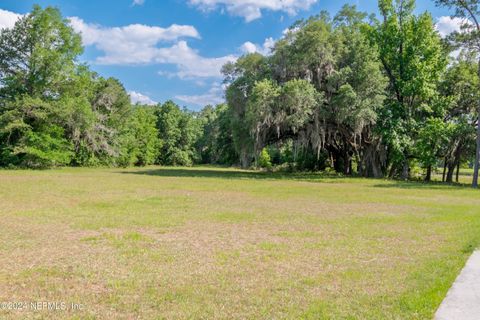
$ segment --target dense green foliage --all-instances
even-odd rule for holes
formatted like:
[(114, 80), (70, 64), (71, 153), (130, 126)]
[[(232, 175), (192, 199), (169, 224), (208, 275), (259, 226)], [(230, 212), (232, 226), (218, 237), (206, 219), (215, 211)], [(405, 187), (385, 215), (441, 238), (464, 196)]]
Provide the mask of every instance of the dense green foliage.
[(194, 115), (169, 102), (155, 107), (131, 105), (130, 99), (122, 84), (116, 79), (105, 79), (90, 71), (88, 67), (78, 63), (77, 58), (82, 51), (80, 36), (74, 33), (67, 20), (63, 19), (58, 10), (50, 7), (45, 9), (35, 6), (32, 12), (19, 20), (12, 29), (1, 30), (0, 39), (0, 165), (38, 168), (65, 165), (83, 166), (106, 165), (146, 165), (155, 163), (191, 165), (198, 157), (194, 146), (200, 134), (201, 126)]
[(162, 146), (160, 150), (159, 159), (161, 164), (182, 165), (191, 165), (196, 158), (194, 146), (195, 140), (199, 135), (199, 128), (192, 115), (185, 110), (181, 110), (177, 105), (168, 100), (157, 112), (157, 126), (159, 134), (162, 140)]
[(136, 106), (133, 110), (125, 130), (122, 134), (120, 164), (125, 166), (138, 165), (140, 166), (154, 164), (157, 159), (161, 142), (159, 139), (156, 127), (157, 123), (157, 118), (152, 107)]
[(447, 60), (441, 46), (440, 38), (435, 30), (431, 16), (427, 12), (418, 16), (413, 15), (414, 0), (402, 1), (399, 5), (394, 5), (391, 0), (382, 0), (379, 5), (384, 22), (378, 23), (373, 33), (375, 41), (378, 45), (382, 63), (389, 80), (384, 111), (381, 115), (381, 129), (385, 144), (389, 147), (387, 161), (391, 162), (392, 175), (397, 174), (407, 179), (411, 159), (419, 155), (415, 147), (419, 132), (426, 126), (430, 119), (435, 119), (441, 115), (441, 102), (438, 97), (437, 85), (440, 79), (441, 73), (445, 68)]
[(476, 86), (474, 87), (476, 92), (472, 97), (476, 97), (476, 100), (466, 99), (472, 104), (468, 107), (476, 106), (476, 124), (477, 128), (476, 137), (476, 142), (474, 162), (474, 168), (473, 187), (478, 187), (478, 183), (480, 166), (480, 98), (478, 94), (480, 90), (480, 81), (477, 80), (480, 78), (480, 5), (478, 0), (436, 0), (435, 2), (439, 5), (454, 9), (456, 16), (462, 19), (463, 23), (460, 32), (454, 32), (450, 37), (450, 41), (455, 47), (467, 50), (471, 53), (473, 53), (473, 59), (477, 58), (476, 75), (470, 78), (469, 80), (473, 80), (472, 85), (476, 81)]
[[(379, 0), (380, 19), (357, 11), (355, 6), (345, 5), (333, 19), (325, 12), (294, 24), (277, 42), (269, 55), (248, 54), (224, 66), (227, 104), (207, 106), (198, 112), (187, 110), (170, 101), (154, 106), (133, 105), (119, 80), (102, 78), (77, 60), (82, 51), (80, 39), (57, 9), (36, 7), (16, 23), (14, 28), (2, 30), (0, 36), (0, 165), (26, 167), (76, 166), (191, 165), (196, 163), (285, 168), (292, 170), (333, 170), (347, 175), (354, 174), (367, 177), (395, 177), (410, 178), (419, 171), (429, 181), (433, 171), (443, 167), (443, 180), (451, 182), (461, 166), (475, 165), (475, 129), (478, 125), (480, 31), (477, 21), (479, 7), (475, 1), (436, 1), (441, 5), (454, 7), (458, 16), (470, 19), (459, 33), (455, 33), (447, 39), (441, 39), (430, 13), (414, 14), (415, 1)], [(453, 58), (451, 51), (462, 48), (461, 54)]]
[[(476, 106), (480, 100), (478, 92), (479, 77), (475, 70), (475, 60), (479, 55), (479, 49), (464, 46), (462, 53), (454, 59), (450, 53), (456, 46), (441, 38), (429, 13), (414, 14), (415, 1), (380, 0), (379, 5), (382, 19), (378, 20), (347, 5), (332, 19), (326, 12), (295, 24), (285, 36), (277, 42), (270, 56), (248, 55), (223, 68), (228, 85), (227, 100), (232, 113), (232, 132), (240, 163), (244, 166), (258, 164), (266, 147), (273, 157), (301, 169), (321, 169), (330, 167), (345, 174), (356, 173), (368, 177), (394, 177), (411, 178), (419, 167), (423, 171), (426, 180), (430, 180), (433, 170), (440, 166), (444, 167), (444, 180), (452, 183), (454, 172), (462, 165), (471, 165), (474, 159), (475, 129), (477, 122)], [(292, 157), (281, 157), (287, 153)]]

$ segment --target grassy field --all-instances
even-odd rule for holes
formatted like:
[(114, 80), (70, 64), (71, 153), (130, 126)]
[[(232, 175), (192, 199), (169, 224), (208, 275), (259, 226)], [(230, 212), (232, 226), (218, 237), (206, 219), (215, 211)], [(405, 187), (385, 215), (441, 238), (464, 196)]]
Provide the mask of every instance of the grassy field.
[[(65, 302), (68, 310), (33, 311), (31, 305), (24, 311), (0, 310), (0, 318), (72, 319), (430, 319), (471, 252), (480, 242), (480, 192), (469, 188), (376, 180), (332, 178), (314, 174), (296, 175), (269, 174), (218, 168), (166, 168), (152, 167), (137, 169), (63, 169), (47, 171), (0, 171), (0, 302)], [(75, 311), (71, 307), (71, 303), (82, 304)]]
[[(473, 175), (473, 169), (461, 168), (459, 172), (459, 183), (462, 184), (469, 185), (472, 183)], [(432, 181), (442, 182), (440, 181), (442, 181), (443, 172), (440, 167), (435, 173), (435, 170), (432, 174)], [(456, 177), (454, 173), (453, 180), (455, 181)]]

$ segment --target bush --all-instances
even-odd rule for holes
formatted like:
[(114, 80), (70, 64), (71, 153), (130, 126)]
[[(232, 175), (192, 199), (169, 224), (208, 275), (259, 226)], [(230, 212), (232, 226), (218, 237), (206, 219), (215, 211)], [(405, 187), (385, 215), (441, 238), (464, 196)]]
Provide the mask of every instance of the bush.
[(272, 167), (271, 158), (266, 148), (263, 148), (260, 154), (258, 161), (258, 165), (262, 168), (271, 169)]

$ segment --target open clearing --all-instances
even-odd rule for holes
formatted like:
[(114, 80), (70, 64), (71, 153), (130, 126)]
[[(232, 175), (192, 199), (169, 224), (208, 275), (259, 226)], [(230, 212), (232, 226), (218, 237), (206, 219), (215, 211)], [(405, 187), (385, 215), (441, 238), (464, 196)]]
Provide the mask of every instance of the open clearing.
[(0, 318), (97, 319), (430, 319), (472, 251), (480, 242), (480, 193), (469, 188), (363, 179), (326, 177), (318, 174), (284, 175), (215, 168), (170, 168), (151, 167), (135, 169), (62, 169), (46, 171), (0, 171), (0, 302), (53, 301), (82, 304), (84, 309), (62, 311), (0, 310)]

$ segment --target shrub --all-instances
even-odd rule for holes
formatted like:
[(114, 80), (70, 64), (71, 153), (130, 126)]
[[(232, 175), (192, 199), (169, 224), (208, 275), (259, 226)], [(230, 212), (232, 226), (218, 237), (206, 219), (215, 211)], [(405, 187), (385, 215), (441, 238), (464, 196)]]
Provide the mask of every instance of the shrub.
[(262, 168), (271, 169), (272, 167), (271, 158), (266, 148), (263, 148), (260, 154), (258, 161), (258, 165)]

